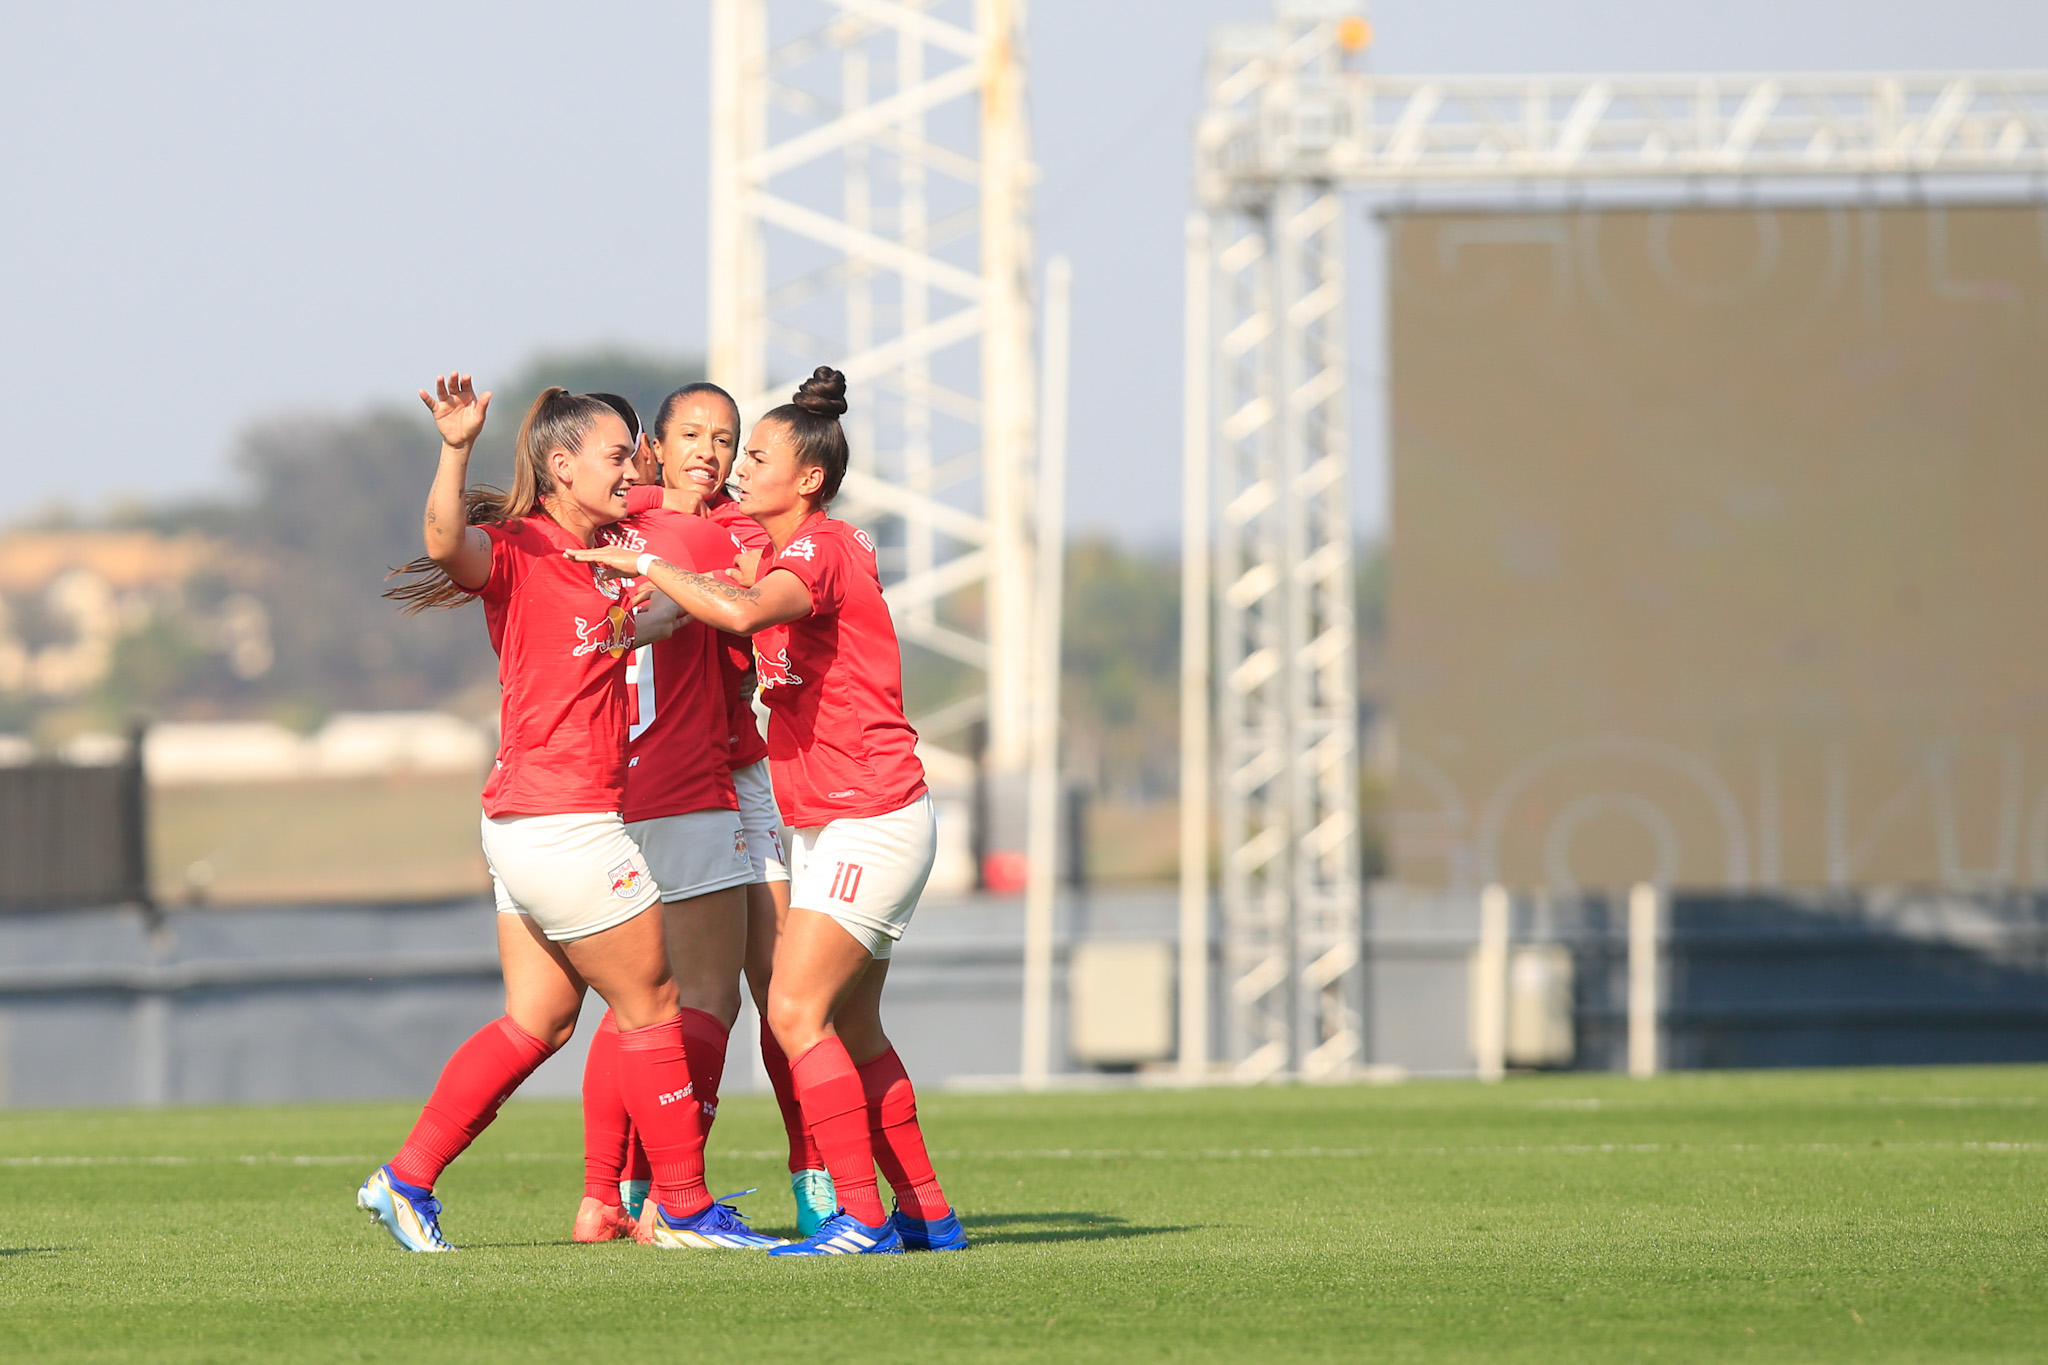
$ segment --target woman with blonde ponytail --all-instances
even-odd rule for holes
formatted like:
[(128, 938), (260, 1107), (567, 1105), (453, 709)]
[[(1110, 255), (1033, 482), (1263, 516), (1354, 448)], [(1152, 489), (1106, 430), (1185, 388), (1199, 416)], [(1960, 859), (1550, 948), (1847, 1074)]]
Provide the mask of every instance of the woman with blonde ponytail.
[(659, 888), (623, 823), (628, 721), (624, 671), (634, 645), (666, 636), (676, 624), (672, 606), (637, 614), (619, 576), (567, 559), (625, 516), (637, 448), (619, 414), (597, 399), (550, 387), (535, 400), (520, 428), (511, 492), (467, 488), (467, 465), (491, 401), (466, 375), (450, 373), (420, 394), (442, 436), (440, 463), (424, 516), (425, 558), (411, 566), (415, 579), (390, 593), (411, 612), (481, 598), (503, 688), (500, 749), (483, 793), (482, 837), (498, 903), (498, 941), (506, 987), (506, 1012), (457, 1049), (403, 1147), (360, 1188), (357, 1204), (409, 1251), (447, 1252), (433, 1188), (443, 1169), (491, 1122), (504, 1099), (573, 1033), (587, 984), (603, 997), (617, 1020), (619, 1088), (651, 1162), (657, 1245), (673, 1247), (766, 1247), (779, 1242), (749, 1231), (734, 1209), (712, 1201), (703, 1182), (703, 1134), (696, 1105), (676, 1102), (691, 1093), (678, 995), (666, 952)]

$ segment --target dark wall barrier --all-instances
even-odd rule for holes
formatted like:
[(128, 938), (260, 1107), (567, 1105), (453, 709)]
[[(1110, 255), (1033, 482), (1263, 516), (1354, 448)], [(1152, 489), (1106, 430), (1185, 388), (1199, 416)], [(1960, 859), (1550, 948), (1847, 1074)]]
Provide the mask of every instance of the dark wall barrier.
[(40, 910), (149, 903), (145, 793), (139, 734), (123, 762), (110, 766), (84, 766), (46, 761), (0, 770), (0, 911)]
[[(2048, 1060), (2048, 895), (2019, 891), (1970, 895), (1871, 891), (1855, 894), (1679, 894), (1672, 899), (1667, 930), (1661, 1028), (1664, 1064), (1672, 1069), (2037, 1062)], [(1592, 900), (1577, 951), (1579, 1067), (1622, 1070), (1626, 1048), (1626, 909)]]

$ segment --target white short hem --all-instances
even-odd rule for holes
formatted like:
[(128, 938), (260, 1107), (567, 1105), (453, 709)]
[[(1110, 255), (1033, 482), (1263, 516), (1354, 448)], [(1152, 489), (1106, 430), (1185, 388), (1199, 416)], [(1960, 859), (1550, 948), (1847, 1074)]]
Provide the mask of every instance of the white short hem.
[[(569, 943), (579, 941), (627, 923), (654, 906), (663, 903), (661, 897), (651, 897), (611, 919), (593, 926), (581, 926), (559, 933), (541, 927), (542, 936), (552, 943)], [(518, 908), (500, 905), (498, 913), (515, 915), (532, 920), (531, 912)]]

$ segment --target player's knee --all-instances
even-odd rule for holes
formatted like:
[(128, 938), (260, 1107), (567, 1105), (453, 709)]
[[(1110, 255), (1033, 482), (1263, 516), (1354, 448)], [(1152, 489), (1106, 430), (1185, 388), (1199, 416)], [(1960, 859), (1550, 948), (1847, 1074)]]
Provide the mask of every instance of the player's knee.
[(785, 1052), (793, 1059), (823, 1036), (825, 1020), (822, 1011), (815, 1005), (770, 987), (767, 1004), (767, 1017), (770, 1029)]

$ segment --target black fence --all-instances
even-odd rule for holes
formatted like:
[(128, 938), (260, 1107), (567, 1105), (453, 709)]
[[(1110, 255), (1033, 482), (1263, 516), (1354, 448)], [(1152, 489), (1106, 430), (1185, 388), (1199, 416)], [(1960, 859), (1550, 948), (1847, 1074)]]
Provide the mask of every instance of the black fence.
[[(1672, 1069), (2048, 1062), (2048, 893), (2020, 890), (1955, 893), (1865, 890), (1832, 894), (1675, 894), (1662, 951), (1667, 965), (1660, 1012), (1664, 1065)], [(1589, 898), (1577, 958), (1576, 1023), (1581, 1068), (1623, 1069), (1626, 1055), (1626, 907)]]
[(147, 801), (138, 731), (121, 762), (101, 767), (45, 761), (0, 769), (0, 912), (150, 903), (147, 839)]

